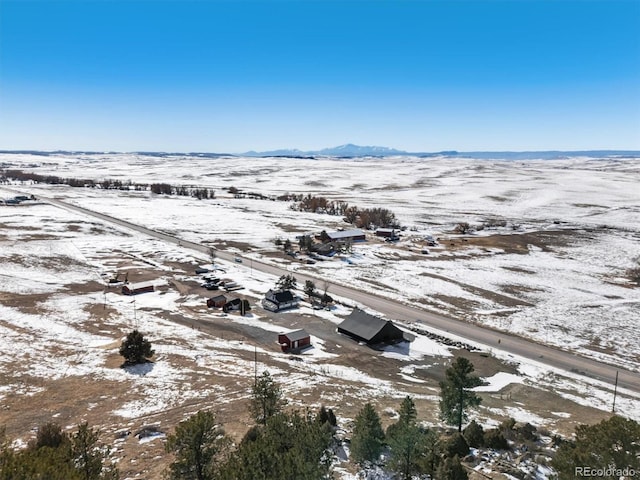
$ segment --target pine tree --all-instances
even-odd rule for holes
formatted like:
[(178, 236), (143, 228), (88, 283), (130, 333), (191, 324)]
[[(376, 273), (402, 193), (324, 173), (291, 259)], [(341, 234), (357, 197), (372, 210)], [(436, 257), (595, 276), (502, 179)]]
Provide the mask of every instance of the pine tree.
[(482, 385), (482, 381), (477, 376), (471, 375), (474, 370), (473, 364), (464, 357), (458, 357), (453, 363), (451, 367), (445, 371), (446, 379), (440, 382), (441, 394), (440, 409), (442, 419), (448, 423), (457, 426), (460, 433), (462, 430), (462, 423), (467, 420), (466, 410), (470, 407), (478, 406), (482, 399), (469, 389)]
[[(623, 418), (619, 416), (614, 416), (595, 425), (581, 425), (576, 428), (575, 440), (563, 443), (558, 449), (554, 457), (552, 464), (557, 471), (560, 478), (573, 478), (576, 473), (576, 468), (590, 467), (593, 471), (600, 469), (605, 470), (609, 468), (621, 470), (640, 472), (640, 424), (633, 420)], [(617, 478), (625, 475), (614, 475)]]
[(464, 437), (470, 447), (478, 448), (484, 446), (484, 432), (483, 427), (474, 420), (463, 430)]
[(98, 446), (99, 432), (91, 427), (86, 422), (79, 425), (77, 432), (71, 435), (71, 452), (74, 464), (82, 480), (94, 480), (111, 479), (116, 480), (119, 476), (117, 471), (113, 465), (104, 465), (109, 453), (109, 452)]
[(314, 295), (316, 288), (316, 286), (314, 282), (310, 280), (306, 280), (305, 282), (304, 293), (310, 298)]
[(436, 478), (440, 480), (467, 480), (468, 476), (466, 471), (462, 465), (460, 461), (458, 456), (457, 456), (447, 458), (443, 461), (438, 469)]
[(295, 277), (290, 274), (282, 275), (279, 279), (276, 285), (279, 290), (290, 290), (295, 289), (297, 285), (297, 281)]
[(245, 437), (237, 449), (220, 469), (217, 480), (280, 480), (284, 479), (321, 480), (330, 478), (331, 454), (330, 447), (332, 438), (331, 431), (327, 423), (321, 423), (315, 415), (294, 413), (279, 413), (268, 418), (267, 423), (255, 427)]
[(421, 460), (426, 453), (427, 443), (427, 430), (418, 425), (416, 421), (417, 417), (417, 411), (414, 402), (408, 395), (403, 401), (400, 408), (400, 415), (397, 422), (389, 426), (386, 436), (391, 452), (390, 464), (391, 468), (398, 472), (403, 480), (410, 480), (415, 473), (421, 473), (424, 467), (423, 463)]
[(144, 338), (144, 335), (137, 330), (133, 330), (122, 343), (119, 352), (125, 359), (125, 365), (133, 365), (147, 362), (147, 359), (152, 357), (156, 353), (152, 350), (150, 342)]
[(365, 462), (375, 462), (379, 457), (382, 450), (384, 439), (385, 438), (379, 415), (370, 403), (366, 403), (356, 416), (355, 423), (351, 440), (351, 457), (354, 462), (361, 464)]
[(230, 442), (223, 429), (216, 421), (215, 415), (209, 411), (200, 411), (186, 420), (179, 423), (174, 434), (168, 435), (165, 447), (167, 452), (175, 454), (176, 460), (169, 466), (168, 480), (213, 480), (216, 468), (222, 461), (228, 449)]
[(8, 442), (0, 440), (0, 480), (31, 480), (36, 479), (59, 480), (119, 480), (119, 473), (113, 464), (108, 462), (109, 450), (98, 444), (99, 432), (90, 427), (85, 423), (78, 426), (78, 431), (70, 435), (64, 432), (54, 423), (49, 423), (40, 427), (35, 441), (30, 442), (26, 449), (15, 452), (9, 447)]
[(286, 401), (283, 397), (280, 386), (274, 381), (268, 371), (264, 371), (261, 377), (257, 379), (252, 389), (252, 393), (250, 403), (250, 410), (253, 415), (256, 422), (264, 425), (270, 417), (282, 411)]

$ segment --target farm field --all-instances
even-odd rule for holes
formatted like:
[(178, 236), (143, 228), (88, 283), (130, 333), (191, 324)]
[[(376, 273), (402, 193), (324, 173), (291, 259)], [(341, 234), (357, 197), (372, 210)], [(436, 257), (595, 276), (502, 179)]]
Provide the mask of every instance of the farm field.
[[(640, 336), (636, 327), (640, 306), (640, 293), (634, 273), (640, 267), (638, 182), (640, 159), (572, 159), (518, 162), (441, 158), (329, 159), (154, 157), (141, 155), (0, 155), (3, 167), (59, 177), (197, 186), (216, 190), (214, 199), (156, 195), (148, 191), (114, 190), (25, 183), (0, 186), (0, 197), (11, 197), (17, 191), (64, 201), (215, 248), (327, 279), (330, 294), (332, 284), (350, 285), (404, 303), (526, 337), (611, 364), (613, 378), (616, 367), (640, 372)], [(34, 203), (0, 208), (0, 323), (2, 347), (0, 361), (0, 422), (11, 433), (23, 433), (52, 418), (67, 426), (86, 419), (111, 436), (151, 424), (168, 431), (185, 416), (203, 407), (213, 407), (228, 430), (240, 437), (248, 426), (247, 398), (256, 371), (270, 370), (296, 406), (332, 406), (346, 429), (364, 399), (373, 399), (381, 410), (392, 412), (407, 393), (415, 397), (421, 418), (437, 424), (438, 381), (453, 355), (469, 356), (482, 377), (496, 380), (486, 387), (476, 419), (489, 426), (508, 416), (566, 434), (578, 423), (599, 421), (611, 409), (612, 387), (501, 354), (494, 346), (470, 352), (442, 344), (421, 334), (408, 348), (376, 351), (335, 333), (335, 326), (351, 311), (349, 299), (342, 299), (329, 311), (315, 310), (305, 301), (299, 309), (273, 314), (256, 305), (277, 279), (243, 264), (219, 261), (227, 275), (245, 287), (238, 294), (255, 306), (247, 317), (206, 309), (207, 291), (201, 288), (193, 269), (211, 262), (205, 255), (48, 204)], [(291, 210), (291, 202), (269, 199), (287, 193), (309, 193), (363, 207), (388, 207), (407, 228), (393, 245), (372, 237), (353, 246), (353, 252), (309, 265), (285, 256), (273, 240), (288, 239), (296, 246), (295, 235), (349, 227), (339, 216)], [(161, 440), (147, 442), (128, 437), (114, 441), (125, 478), (155, 478), (165, 466), (152, 460), (162, 452)], [(135, 326), (149, 335), (156, 351), (153, 364), (122, 370), (118, 348), (124, 335)], [(296, 359), (281, 352), (275, 340), (279, 331), (303, 327), (311, 333), (314, 347)], [(116, 273), (133, 281), (155, 281), (157, 291), (130, 298), (105, 285)], [(616, 406), (624, 415), (640, 420), (638, 396), (621, 390)], [(227, 191), (232, 187), (268, 198), (236, 198)], [(476, 230), (463, 235), (453, 232), (460, 222), (468, 222)], [(426, 235), (439, 240), (423, 254)], [(393, 319), (408, 327), (413, 319)]]

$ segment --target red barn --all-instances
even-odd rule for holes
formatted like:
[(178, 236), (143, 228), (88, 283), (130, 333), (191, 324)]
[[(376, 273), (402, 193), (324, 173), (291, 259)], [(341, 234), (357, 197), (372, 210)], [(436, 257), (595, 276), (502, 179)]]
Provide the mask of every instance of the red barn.
[(278, 336), (278, 340), (283, 352), (297, 352), (311, 345), (310, 336), (304, 329), (300, 329), (291, 332), (279, 334)]

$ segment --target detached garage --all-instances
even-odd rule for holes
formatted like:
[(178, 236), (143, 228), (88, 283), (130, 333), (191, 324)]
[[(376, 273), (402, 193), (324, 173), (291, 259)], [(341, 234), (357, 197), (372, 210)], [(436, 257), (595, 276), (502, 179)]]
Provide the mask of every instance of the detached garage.
[(396, 343), (404, 340), (409, 341), (414, 340), (410, 334), (406, 334), (389, 320), (385, 320), (381, 318), (369, 314), (356, 307), (337, 328), (338, 332), (347, 335), (357, 341), (373, 345), (384, 343)]
[(287, 333), (278, 334), (278, 342), (281, 347), (283, 352), (297, 352), (311, 345), (310, 336), (304, 329), (300, 329)]

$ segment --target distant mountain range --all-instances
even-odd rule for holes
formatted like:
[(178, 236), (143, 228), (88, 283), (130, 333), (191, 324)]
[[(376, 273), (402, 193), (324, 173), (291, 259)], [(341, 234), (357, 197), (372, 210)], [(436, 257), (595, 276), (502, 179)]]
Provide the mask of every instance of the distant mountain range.
[(250, 156), (317, 156), (348, 157), (377, 156), (381, 157), (399, 155), (408, 155), (408, 152), (386, 147), (376, 146), (360, 146), (352, 144), (346, 144), (335, 147), (327, 148), (321, 150), (309, 151), (304, 151), (296, 149), (284, 149), (262, 152), (249, 151), (244, 154)]
[(580, 156), (596, 158), (607, 157), (640, 157), (640, 151), (618, 150), (565, 151), (525, 151), (521, 152), (501, 151), (488, 152), (484, 151), (466, 152), (451, 151), (429, 152), (409, 152), (381, 146), (360, 146), (352, 144), (346, 144), (340, 146), (311, 151), (306, 151), (295, 149), (284, 149), (260, 152), (250, 151), (243, 155), (261, 157), (272, 156), (291, 157), (295, 158), (325, 156), (346, 158), (361, 157), (413, 156), (424, 157), (447, 157), (489, 159), (521, 160), (532, 159), (557, 159)]
[(0, 150), (0, 153), (28, 154), (45, 156), (50, 155), (78, 155), (113, 154), (126, 153), (157, 157), (192, 156), (211, 158), (231, 156), (308, 158), (323, 157), (346, 158), (369, 157), (410, 156), (425, 158), (436, 157), (444, 157), (505, 160), (528, 160), (539, 159), (543, 160), (560, 159), (574, 157), (601, 158), (640, 158), (640, 150), (597, 150), (575, 151), (522, 151), (518, 152), (508, 151), (475, 151), (465, 152), (451, 151), (429, 152), (409, 152), (381, 146), (361, 146), (353, 144), (346, 144), (335, 147), (316, 150), (305, 151), (297, 149), (283, 149), (259, 152), (251, 151), (239, 154), (200, 152), (152, 152), (148, 151), (126, 152), (71, 151), (65, 150), (49, 151), (27, 150)]

